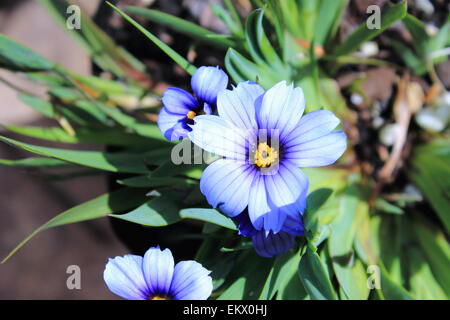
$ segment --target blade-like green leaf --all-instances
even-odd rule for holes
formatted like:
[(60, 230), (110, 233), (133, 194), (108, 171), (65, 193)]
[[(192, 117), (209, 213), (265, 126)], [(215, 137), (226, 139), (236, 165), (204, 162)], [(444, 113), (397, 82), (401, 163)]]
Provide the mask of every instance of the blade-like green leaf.
[(129, 213), (117, 215), (118, 214), (112, 214), (109, 216), (116, 218), (146, 226), (158, 227), (165, 226), (178, 222), (182, 219), (179, 214), (180, 208), (179, 202), (186, 196), (186, 192), (165, 191), (161, 191), (161, 195), (154, 198), (148, 201)]
[(314, 41), (319, 45), (324, 46), (330, 38), (334, 37), (336, 31), (341, 21), (342, 16), (348, 3), (348, 0), (321, 0), (320, 5), (319, 12), (315, 23), (316, 23), (314, 30)]
[(53, 1), (55, 0), (38, 0), (41, 6), (46, 9), (53, 18), (71, 35), (81, 44), (91, 57), (94, 62), (104, 70), (111, 72), (117, 76), (123, 78), (132, 78), (132, 75), (139, 71), (139, 77), (145, 77), (145, 65), (122, 48), (118, 46), (110, 36), (96, 25), (91, 19), (88, 14), (81, 12), (80, 19), (80, 29), (73, 29), (67, 28), (67, 24), (68, 14), (67, 9), (72, 4), (71, 1), (63, 0)]
[(229, 278), (233, 281), (218, 298), (218, 300), (232, 300), (253, 299), (257, 299), (263, 289), (264, 283), (269, 274), (274, 261), (274, 259), (263, 258), (259, 256), (252, 250), (245, 250), (241, 255), (234, 265), (237, 266), (245, 266), (245, 270), (242, 274), (241, 268), (234, 268), (234, 274), (230, 274)]
[(180, 216), (185, 219), (191, 219), (203, 221), (218, 225), (232, 230), (237, 230), (236, 225), (231, 219), (225, 216), (216, 210), (212, 209), (198, 208), (191, 208), (187, 209), (180, 210)]
[(275, 262), (267, 279), (266, 280), (264, 287), (259, 298), (259, 299), (264, 300), (271, 300), (280, 289), (284, 290), (286, 286), (289, 282), (293, 275), (298, 278), (297, 273), (298, 266), (300, 259), (300, 253), (299, 251), (295, 253), (289, 252), (283, 254), (276, 257)]
[(134, 15), (142, 17), (165, 26), (167, 26), (183, 34), (190, 36), (195, 39), (204, 42), (222, 49), (226, 49), (235, 45), (232, 41), (225, 39), (220, 40), (213, 37), (215, 33), (204, 28), (196, 24), (161, 11), (133, 6), (126, 6), (125, 10)]
[(31, 157), (28, 158), (17, 160), (0, 159), (0, 166), (9, 166), (29, 168), (41, 168), (46, 167), (55, 168), (71, 166), (68, 163), (57, 159), (40, 157)]
[(6, 137), (0, 136), (0, 140), (7, 143), (25, 150), (42, 156), (54, 158), (80, 165), (113, 172), (146, 173), (149, 171), (145, 165), (146, 155), (118, 153), (107, 153), (95, 151), (87, 151), (69, 150), (37, 146), (20, 142)]
[(91, 128), (87, 127), (77, 128), (75, 135), (70, 135), (64, 130), (58, 127), (23, 127), (7, 125), (2, 126), (9, 131), (26, 136), (44, 140), (73, 144), (82, 143), (94, 143), (118, 146), (145, 146), (150, 147), (155, 145), (164, 146), (170, 145), (160, 140), (154, 140), (150, 138), (146, 138), (133, 134), (122, 132), (116, 129), (104, 128), (103, 127)]
[(141, 188), (152, 188), (164, 186), (186, 186), (195, 183), (194, 181), (186, 179), (173, 177), (153, 177), (153, 171), (152, 175), (147, 175), (134, 177), (116, 181), (120, 184), (125, 185), (130, 187)]
[[(246, 22), (246, 27), (245, 29), (247, 45), (251, 56), (257, 64), (266, 64), (272, 68), (285, 73), (289, 71), (284, 69), (284, 66), (282, 62), (266, 35), (263, 28), (264, 9), (257, 9), (248, 15)], [(288, 75), (284, 74), (285, 78), (288, 78)]]
[(450, 260), (450, 247), (444, 234), (420, 221), (415, 221), (414, 226), (414, 232), (416, 233), (416, 237), (429, 263), (432, 273), (445, 292), (450, 299), (450, 275), (448, 271), (448, 268)]
[(56, 114), (53, 107), (51, 103), (46, 100), (31, 95), (25, 94), (19, 94), (18, 97), (21, 101), (38, 112), (50, 118), (55, 118)]
[(412, 167), (408, 174), (413, 182), (417, 185), (439, 217), (448, 232), (450, 232), (450, 216), (447, 209), (450, 208), (450, 167), (448, 164), (450, 161), (450, 144), (449, 140), (437, 140), (415, 148), (412, 158)]
[(336, 300), (337, 298), (328, 276), (328, 274), (317, 253), (312, 250), (311, 248), (307, 247), (305, 254), (301, 258), (298, 271), (301, 280), (306, 290), (312, 299), (317, 300)]
[(381, 285), (380, 283), (382, 294), (385, 299), (392, 300), (413, 300), (413, 298), (407, 290), (397, 283), (392, 280), (389, 275), (384, 266), (381, 263), (380, 268), (380, 279)]
[(4, 35), (0, 34), (0, 68), (4, 68), (13, 71), (27, 72), (34, 71), (47, 71), (53, 69), (55, 65), (51, 62), (40, 55), (36, 53), (30, 49), (12, 40)]
[(389, 3), (388, 7), (386, 9), (382, 14), (380, 24), (380, 28), (370, 29), (367, 28), (366, 21), (362, 24), (348, 37), (334, 50), (333, 54), (334, 56), (347, 55), (358, 49), (363, 43), (375, 37), (381, 33), (390, 26), (396, 22), (404, 18), (407, 12), (407, 1), (402, 2), (397, 4), (393, 4)]
[(163, 51), (188, 73), (191, 75), (196, 71), (196, 67), (189, 63), (188, 61), (175, 51), (159, 39), (126, 14), (111, 3), (107, 2), (109, 5), (125, 19), (129, 22), (145, 35), (149, 39)]
[(423, 300), (447, 300), (447, 296), (436, 279), (435, 279), (429, 266), (422, 252), (416, 248), (408, 248), (407, 255), (408, 255), (409, 277), (410, 290), (416, 299)]
[(3, 259), (2, 263), (4, 263), (22, 247), (26, 243), (38, 233), (47, 229), (67, 224), (100, 218), (112, 213), (120, 212), (129, 209), (142, 203), (145, 199), (144, 194), (135, 189), (125, 188), (120, 190), (102, 195), (94, 199), (72, 208), (56, 216), (37, 229), (27, 237), (17, 246)]

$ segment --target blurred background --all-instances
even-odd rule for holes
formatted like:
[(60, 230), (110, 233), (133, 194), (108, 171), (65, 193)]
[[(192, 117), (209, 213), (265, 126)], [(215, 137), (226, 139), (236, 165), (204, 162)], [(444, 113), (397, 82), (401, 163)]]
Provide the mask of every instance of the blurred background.
[[(0, 265), (0, 299), (109, 299), (117, 297), (109, 292), (103, 282), (102, 273), (108, 258), (130, 252), (114, 233), (107, 218), (53, 229), (38, 235), (6, 263)], [(28, 171), (0, 166), (0, 254), (2, 258), (26, 236), (36, 228), (58, 214), (76, 205), (105, 193), (107, 189), (106, 177), (96, 175), (63, 181), (49, 181)], [(85, 75), (95, 72), (88, 57), (82, 47), (54, 21), (45, 9), (35, 0), (0, 0), (0, 32), (66, 68)], [(149, 6), (184, 17), (188, 17), (213, 30), (223, 29), (223, 24), (211, 13), (210, 4), (221, 2), (213, 0), (122, 0), (113, 2), (120, 5)], [(47, 126), (50, 122), (20, 101), (15, 91), (0, 81), (0, 122), (12, 125)], [(134, 35), (112, 34), (119, 43), (125, 41), (135, 54), (137, 50), (143, 58), (151, 56), (153, 61), (146, 61), (153, 72), (176, 83), (185, 80), (175, 72), (165, 72), (164, 63), (174, 66), (159, 49), (148, 46), (142, 47), (142, 38), (133, 31)], [(117, 27), (118, 22), (100, 0), (75, 0), (71, 2), (79, 5), (84, 12), (94, 18), (97, 23)], [(45, 89), (31, 84), (19, 75), (7, 73), (0, 69), (0, 77), (35, 94), (44, 94)], [(67, 290), (66, 281), (69, 276), (66, 272), (69, 265), (78, 265), (81, 269), (81, 290)], [(19, 159), (30, 155), (4, 144), (0, 144), (0, 159)], [(173, 38), (165, 28), (157, 28), (159, 37), (176, 47), (181, 42), (185, 52), (187, 45), (184, 37)], [(75, 147), (87, 150), (92, 149), (93, 145), (79, 145)], [(21, 137), (22, 141), (29, 142), (34, 140)], [(218, 64), (218, 61), (208, 61), (209, 64)], [(63, 144), (64, 148), (70, 148), (74, 146)], [(57, 143), (46, 144), (57, 147)]]
[[(101, 219), (85, 223), (55, 229), (38, 235), (30, 245), (26, 245), (14, 258), (0, 266), (0, 299), (90, 299), (115, 298), (103, 284), (102, 272), (108, 257), (125, 254), (126, 249), (113, 234), (107, 220)], [(0, 226), (0, 256), (4, 256), (24, 237), (37, 227), (55, 215), (75, 205), (95, 197), (106, 191), (106, 180), (96, 177), (84, 177), (70, 181), (48, 182), (27, 173), (0, 167), (0, 211), (2, 216)], [(57, 24), (37, 2), (32, 0), (2, 1), (0, 3), (0, 32), (31, 48), (37, 52), (67, 68), (82, 74), (90, 74), (91, 64), (83, 49), (67, 34)], [(0, 82), (0, 122), (16, 125), (45, 125), (45, 120), (17, 99), (17, 93)], [(81, 290), (68, 290), (66, 284), (67, 277), (66, 270), (69, 265), (78, 265), (81, 269)], [(0, 158), (13, 159), (23, 158), (27, 154), (4, 144), (0, 144)], [(78, 2), (87, 13), (92, 14), (96, 11), (99, 1), (79, 0)], [(8, 75), (0, 71), (0, 75), (17, 85), (29, 85), (19, 77)], [(29, 86), (26, 89), (37, 93), (42, 88)]]

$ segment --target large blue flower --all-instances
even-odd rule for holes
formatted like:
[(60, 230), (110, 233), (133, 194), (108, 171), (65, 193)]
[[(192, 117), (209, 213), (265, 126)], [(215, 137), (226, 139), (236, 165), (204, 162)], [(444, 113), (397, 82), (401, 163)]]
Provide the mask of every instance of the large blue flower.
[(210, 271), (206, 269), (200, 264), (194, 261), (182, 261), (174, 265), (174, 260), (170, 249), (161, 250), (157, 247), (153, 247), (148, 250), (143, 257), (135, 255), (127, 255), (109, 260), (105, 268), (103, 276), (106, 284), (111, 291), (120, 297), (131, 300), (206, 300), (210, 295), (212, 291), (212, 280), (209, 275)]
[(271, 231), (274, 235), (283, 230), (287, 221), (296, 222), (300, 221), (305, 205), (309, 182), (299, 167), (311, 167), (331, 165), (342, 155), (346, 148), (346, 135), (341, 131), (332, 131), (340, 122), (331, 112), (323, 110), (311, 112), (302, 117), (306, 105), (302, 89), (282, 81), (266, 92), (258, 84), (251, 82), (240, 83), (234, 90), (224, 90), (219, 93), (217, 101), (218, 116), (210, 115), (197, 116), (191, 131), (188, 135), (192, 142), (207, 151), (223, 157), (217, 160), (207, 167), (201, 177), (200, 188), (210, 205), (221, 210), (230, 217), (235, 217), (247, 209), (251, 223), (256, 230), (263, 230), (267, 236)]
[(172, 141), (183, 139), (191, 129), (188, 125), (193, 123), (193, 118), (199, 114), (211, 114), (216, 106), (217, 95), (221, 90), (226, 89), (228, 82), (228, 76), (221, 70), (217, 67), (213, 67), (201, 66), (194, 74), (191, 79), (191, 86), (195, 96), (180, 88), (168, 88), (163, 94), (162, 100), (163, 106), (158, 117), (158, 125), (165, 138)]

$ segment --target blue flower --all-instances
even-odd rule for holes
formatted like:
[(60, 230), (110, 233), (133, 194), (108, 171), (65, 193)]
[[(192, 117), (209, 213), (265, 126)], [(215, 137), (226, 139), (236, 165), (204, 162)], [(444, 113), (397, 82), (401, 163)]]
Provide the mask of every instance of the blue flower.
[(183, 139), (191, 129), (188, 125), (193, 123), (193, 118), (200, 114), (211, 114), (216, 106), (217, 95), (221, 90), (226, 89), (228, 82), (228, 76), (221, 70), (217, 67), (211, 67), (201, 66), (194, 74), (191, 79), (191, 86), (195, 96), (180, 88), (168, 88), (163, 94), (162, 100), (163, 106), (158, 117), (158, 125), (165, 138), (172, 141)]
[(295, 246), (295, 236), (304, 234), (304, 227), (302, 217), (295, 219), (289, 216), (286, 220), (281, 231), (275, 234), (271, 231), (267, 232), (264, 230), (256, 230), (251, 223), (247, 210), (235, 217), (238, 223), (238, 234), (243, 236), (252, 238), (253, 246), (255, 250), (260, 256), (269, 258), (286, 252)]
[(212, 280), (208, 273), (211, 273), (200, 264), (194, 261), (182, 261), (174, 265), (174, 260), (170, 249), (161, 250), (157, 247), (153, 247), (148, 250), (143, 257), (135, 255), (127, 255), (109, 260), (105, 268), (103, 276), (106, 284), (111, 291), (120, 297), (131, 300), (206, 300), (210, 295), (212, 291)]
[(224, 90), (219, 93), (217, 100), (218, 116), (210, 115), (201, 115), (196, 117), (192, 130), (188, 135), (192, 142), (207, 151), (223, 157), (210, 164), (201, 175), (200, 188), (210, 205), (231, 217), (235, 217), (247, 209), (252, 226), (257, 230), (275, 235), (292, 222), (298, 223), (304, 210), (309, 184), (308, 179), (299, 167), (313, 167), (331, 165), (342, 155), (346, 148), (346, 135), (341, 131), (332, 131), (340, 122), (330, 111), (320, 110), (311, 112), (302, 117), (305, 107), (305, 101), (302, 89), (282, 81), (266, 92), (257, 84), (252, 82), (241, 83), (232, 90)]

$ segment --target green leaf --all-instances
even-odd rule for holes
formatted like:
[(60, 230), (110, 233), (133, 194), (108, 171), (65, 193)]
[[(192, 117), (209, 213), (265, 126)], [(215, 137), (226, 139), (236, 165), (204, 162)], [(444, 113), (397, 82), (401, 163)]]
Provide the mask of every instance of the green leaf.
[[(272, 68), (285, 73), (289, 71), (285, 69), (283, 64), (275, 50), (272, 46), (265, 33), (263, 27), (264, 9), (257, 9), (249, 14), (246, 20), (246, 27), (245, 31), (248, 50), (254, 61), (258, 64), (266, 64)], [(290, 78), (285, 74), (284, 74), (285, 78)]]
[(180, 210), (180, 216), (184, 219), (191, 219), (203, 221), (214, 224), (233, 230), (237, 230), (236, 225), (231, 219), (225, 216), (216, 210), (215, 209), (195, 208), (191, 208), (187, 209)]
[(315, 252), (308, 246), (305, 253), (302, 257), (300, 261), (299, 268), (298, 272), (301, 280), (306, 290), (312, 299), (317, 300), (336, 300), (337, 298), (327, 273), (326, 269), (317, 253)]
[(437, 281), (434, 277), (430, 268), (424, 256), (421, 251), (415, 248), (408, 248), (407, 255), (408, 253), (408, 262), (410, 278), (409, 279), (411, 290), (410, 290), (416, 299), (423, 300), (447, 300), (447, 296)]
[[(81, 29), (71, 29), (67, 28), (67, 21), (68, 17), (67, 8), (71, 5), (71, 1), (61, 0), (56, 1), (52, 0), (38, 0), (41, 6), (46, 9), (51, 16), (71, 35), (77, 40), (88, 53), (93, 61), (103, 70), (108, 71), (121, 78), (132, 78), (132, 74), (139, 72), (141, 76), (145, 77), (145, 65), (122, 48), (118, 46), (110, 36), (96, 25), (91, 19), (88, 14), (81, 12), (80, 21)], [(62, 70), (62, 68), (57, 69)]]
[(226, 0), (225, 4), (229, 5), (233, 8), (232, 15), (231, 15), (222, 7), (218, 5), (214, 4), (211, 7), (212, 12), (223, 22), (235, 37), (243, 38), (244, 34), (243, 33), (243, 29), (241, 21), (230, 0)]
[(18, 160), (14, 160), (0, 159), (0, 167), (3, 166), (24, 167), (25, 168), (37, 168), (48, 167), (53, 168), (66, 167), (70, 165), (68, 163), (57, 159), (38, 157), (32, 157)]
[(109, 2), (107, 0), (107, 4), (109, 5), (125, 19), (129, 22), (145, 35), (149, 39), (163, 51), (188, 73), (191, 75), (196, 71), (196, 67), (191, 64), (184, 58), (171, 48), (151, 33), (144, 28), (138, 23), (130, 17), (125, 13)]
[(342, 16), (348, 3), (348, 0), (321, 0), (320, 5), (319, 12), (315, 23), (314, 34), (314, 39), (317, 44), (323, 46), (326, 44), (329, 39), (333, 38), (336, 32), (341, 21)]
[(46, 71), (51, 70), (55, 67), (54, 63), (49, 61), (41, 56), (30, 49), (14, 41), (2, 34), (0, 34), (0, 68), (4, 68), (13, 71), (27, 72), (34, 71)]
[(276, 75), (264, 65), (265, 66), (259, 66), (249, 60), (232, 48), (229, 48), (225, 57), (225, 65), (228, 73), (236, 83), (247, 81), (254, 81), (259, 83), (263, 88), (268, 89), (276, 83), (284, 79), (284, 75), (279, 73)]
[(328, 241), (328, 247), (333, 269), (337, 279), (342, 289), (345, 298), (354, 300), (367, 299), (369, 292), (366, 283), (366, 276), (364, 268), (360, 261), (354, 258), (353, 247), (357, 226), (357, 216), (368, 213), (368, 205), (366, 201), (363, 201), (359, 186), (355, 184), (350, 184), (343, 192), (340, 198), (339, 214), (333, 221), (331, 227), (331, 234)]
[(123, 214), (110, 214), (110, 216), (116, 218), (145, 226), (160, 227), (169, 225), (181, 221), (181, 217), (179, 214), (180, 208), (179, 202), (186, 196), (186, 192), (179, 192), (167, 190), (163, 190), (161, 194), (143, 204), (129, 213)]
[(405, 14), (407, 15), (403, 18), (403, 22), (405, 26), (411, 34), (413, 40), (412, 43), (416, 51), (421, 57), (425, 57), (427, 53), (428, 45), (430, 38), (426, 32), (426, 28), (424, 23), (414, 16), (410, 14)]
[(146, 158), (146, 154), (142, 155), (138, 154), (114, 153), (108, 153), (93, 151), (87, 151), (69, 150), (37, 146), (20, 142), (6, 137), (0, 136), (0, 140), (11, 145), (42, 156), (54, 158), (80, 165), (113, 172), (146, 173), (149, 171), (145, 164)]
[(125, 188), (114, 192), (105, 194), (70, 209), (56, 216), (37, 229), (27, 237), (18, 245), (3, 259), (2, 263), (4, 263), (22, 247), (26, 243), (37, 234), (43, 231), (54, 227), (103, 217), (110, 213), (119, 212), (129, 209), (143, 202), (145, 198), (142, 192), (138, 192), (136, 189)]
[(396, 22), (404, 18), (407, 12), (407, 1), (402, 2), (397, 4), (389, 4), (385, 11), (382, 13), (380, 25), (380, 29), (368, 29), (365, 21), (348, 37), (333, 51), (333, 56), (347, 55), (358, 49), (363, 43), (372, 39), (381, 33), (386, 29)]
[(425, 62), (424, 64), (423, 58), (419, 58), (414, 51), (399, 41), (391, 39), (387, 40), (396, 53), (402, 58), (404, 63), (417, 75), (424, 75), (427, 71), (427, 66)]
[(438, 34), (435, 35), (431, 40), (430, 47), (429, 51), (434, 51), (442, 49), (449, 45), (450, 45), (450, 13), (449, 13), (446, 20), (445, 24), (439, 29)]
[(266, 281), (260, 296), (259, 299), (262, 300), (271, 300), (280, 289), (285, 288), (288, 283), (291, 279), (293, 275), (298, 279), (297, 272), (298, 266), (300, 259), (300, 253), (299, 251), (295, 253), (289, 252), (277, 256), (275, 260), (274, 264)]
[(359, 259), (355, 259), (354, 263), (351, 265), (342, 265), (333, 261), (333, 266), (336, 276), (341, 287), (347, 299), (352, 300), (365, 300), (369, 297), (370, 290), (367, 285), (367, 276), (366, 271), (362, 263)]
[(49, 118), (55, 118), (56, 115), (53, 107), (51, 103), (46, 100), (39, 98), (38, 97), (26, 94), (19, 94), (18, 97), (21, 101), (38, 112)]
[(404, 213), (403, 209), (390, 203), (387, 201), (381, 198), (378, 198), (375, 202), (375, 208), (383, 212), (387, 213), (400, 215)]
[(416, 234), (416, 238), (420, 245), (426, 257), (432, 272), (435, 278), (445, 291), (446, 295), (450, 298), (450, 275), (448, 271), (448, 267), (450, 260), (450, 247), (444, 234), (440, 232), (435, 228), (432, 228), (419, 220), (414, 222), (413, 229)]
[(413, 300), (413, 298), (407, 290), (397, 283), (393, 281), (390, 277), (383, 264), (380, 264), (380, 279), (381, 285), (380, 283), (382, 293), (385, 299), (392, 300)]
[[(264, 283), (261, 279), (266, 279), (270, 272), (274, 260), (260, 257), (252, 250), (246, 250), (241, 254), (239, 258), (235, 263), (238, 268), (233, 269), (234, 274), (230, 274), (229, 279), (232, 279), (232, 283), (224, 291), (218, 298), (218, 300), (234, 300), (253, 299), (257, 299), (263, 289)], [(239, 266), (245, 266), (245, 271), (243, 272)]]
[(357, 223), (356, 217), (359, 211), (362, 210), (367, 211), (369, 206), (360, 198), (359, 187), (353, 184), (345, 189), (340, 199), (339, 214), (333, 221), (332, 226), (331, 224), (332, 232), (329, 241), (330, 254), (333, 260), (336, 259), (346, 259), (351, 254), (355, 236)]
[(426, 144), (415, 148), (412, 158), (412, 167), (408, 172), (411, 179), (423, 193), (432, 207), (435, 211), (448, 232), (450, 232), (450, 216), (447, 209), (450, 208), (450, 168), (448, 164), (450, 161), (450, 142), (447, 140), (436, 140)]
[(304, 225), (307, 232), (306, 237), (315, 244), (315, 239), (320, 237), (320, 209), (327, 201), (330, 197), (332, 193), (331, 189), (324, 188), (320, 188), (315, 190), (308, 195), (307, 202), (307, 207), (303, 216)]
[(229, 47), (235, 46), (234, 42), (226, 39), (217, 39), (211, 36), (217, 35), (215, 33), (196, 24), (161, 11), (133, 6), (126, 6), (125, 10), (134, 15), (142, 17), (162, 25), (167, 26), (172, 29), (200, 41), (217, 47), (222, 49), (226, 49)]
[(185, 186), (195, 183), (191, 180), (181, 178), (171, 177), (153, 177), (154, 172), (150, 175), (139, 176), (116, 181), (120, 184), (131, 187), (140, 188), (151, 188), (165, 186)]
[(159, 140), (154, 140), (133, 134), (122, 132), (116, 129), (99, 127), (85, 127), (77, 128), (74, 136), (70, 135), (64, 130), (58, 127), (23, 127), (7, 125), (2, 126), (9, 131), (17, 133), (26, 136), (44, 140), (51, 141), (74, 144), (83, 143), (95, 143), (108, 145), (129, 147), (138, 146), (145, 146), (149, 147), (154, 145), (165, 146), (170, 145)]

